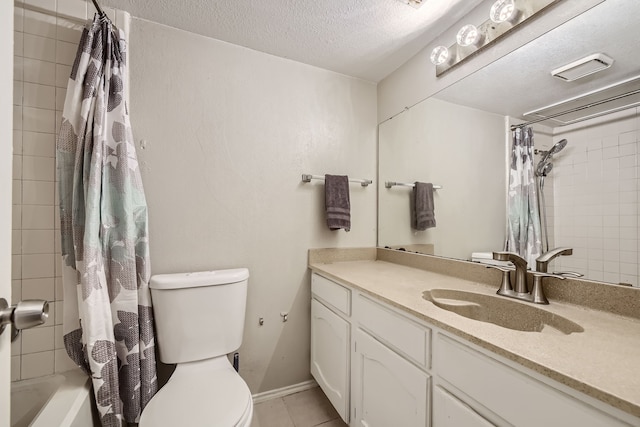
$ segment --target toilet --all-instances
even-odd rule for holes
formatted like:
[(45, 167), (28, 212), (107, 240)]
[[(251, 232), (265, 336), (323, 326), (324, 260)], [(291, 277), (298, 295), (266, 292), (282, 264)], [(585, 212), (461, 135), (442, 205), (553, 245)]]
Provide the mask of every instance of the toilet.
[(243, 334), (249, 271), (244, 268), (225, 270), (155, 275), (150, 279), (150, 285), (156, 328), (156, 336), (160, 359), (164, 363), (178, 365), (167, 383), (160, 389), (144, 409), (139, 422), (139, 427), (190, 426), (249, 427), (253, 411), (252, 397), (249, 388), (230, 363), (227, 355), (240, 347)]

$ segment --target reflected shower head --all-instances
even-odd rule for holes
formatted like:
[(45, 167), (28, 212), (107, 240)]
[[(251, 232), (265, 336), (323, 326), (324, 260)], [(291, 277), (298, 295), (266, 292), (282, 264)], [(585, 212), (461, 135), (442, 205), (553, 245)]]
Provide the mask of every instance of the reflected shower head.
[(568, 142), (566, 139), (562, 139), (553, 145), (549, 151), (543, 152), (544, 154), (536, 169), (535, 174), (537, 176), (545, 176), (551, 171), (553, 166), (551, 162), (553, 156), (563, 150), (566, 146)]
[(552, 155), (556, 154), (562, 150), (563, 149), (564, 149), (567, 144), (568, 141), (566, 139), (562, 139), (553, 145), (553, 147), (549, 150), (549, 154)]

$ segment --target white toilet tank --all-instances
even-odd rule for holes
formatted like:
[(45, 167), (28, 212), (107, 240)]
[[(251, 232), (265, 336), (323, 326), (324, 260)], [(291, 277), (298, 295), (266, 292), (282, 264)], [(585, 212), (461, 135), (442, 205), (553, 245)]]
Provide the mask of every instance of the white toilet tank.
[(249, 272), (245, 267), (237, 269), (156, 275), (151, 277), (150, 285), (156, 329), (156, 335), (161, 361), (165, 363), (182, 363), (212, 358), (233, 352), (239, 348), (242, 341), (245, 316), (247, 288)]

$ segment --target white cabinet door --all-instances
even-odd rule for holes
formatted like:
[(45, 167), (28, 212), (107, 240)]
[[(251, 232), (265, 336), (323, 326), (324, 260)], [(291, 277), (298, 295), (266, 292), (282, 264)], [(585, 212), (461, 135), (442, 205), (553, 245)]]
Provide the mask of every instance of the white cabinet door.
[(343, 420), (349, 423), (349, 385), (350, 341), (350, 324), (316, 300), (312, 298), (311, 307), (311, 373)]
[(438, 386), (434, 386), (433, 397), (433, 427), (492, 427), (493, 425), (474, 411), (468, 406), (449, 393), (445, 390)]
[(430, 379), (428, 375), (358, 328), (356, 333), (355, 346), (355, 358), (352, 369), (352, 387), (355, 411), (353, 426), (364, 427), (388, 427), (392, 426), (413, 427), (428, 427), (428, 416)]

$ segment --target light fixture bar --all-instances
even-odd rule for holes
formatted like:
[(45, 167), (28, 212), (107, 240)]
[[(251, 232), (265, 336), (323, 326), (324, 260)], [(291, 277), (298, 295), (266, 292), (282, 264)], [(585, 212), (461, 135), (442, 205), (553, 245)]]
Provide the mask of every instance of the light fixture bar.
[(562, 0), (529, 0), (527, 1), (515, 1), (514, 4), (517, 9), (509, 18), (502, 22), (495, 22), (489, 19), (477, 27), (479, 40), (476, 44), (472, 44), (468, 46), (461, 46), (457, 43), (452, 45), (448, 48), (449, 52), (449, 58), (448, 60), (436, 65), (436, 76), (440, 76), (454, 67), (477, 54), (492, 45), (499, 39), (525, 22), (540, 15), (543, 10)]

